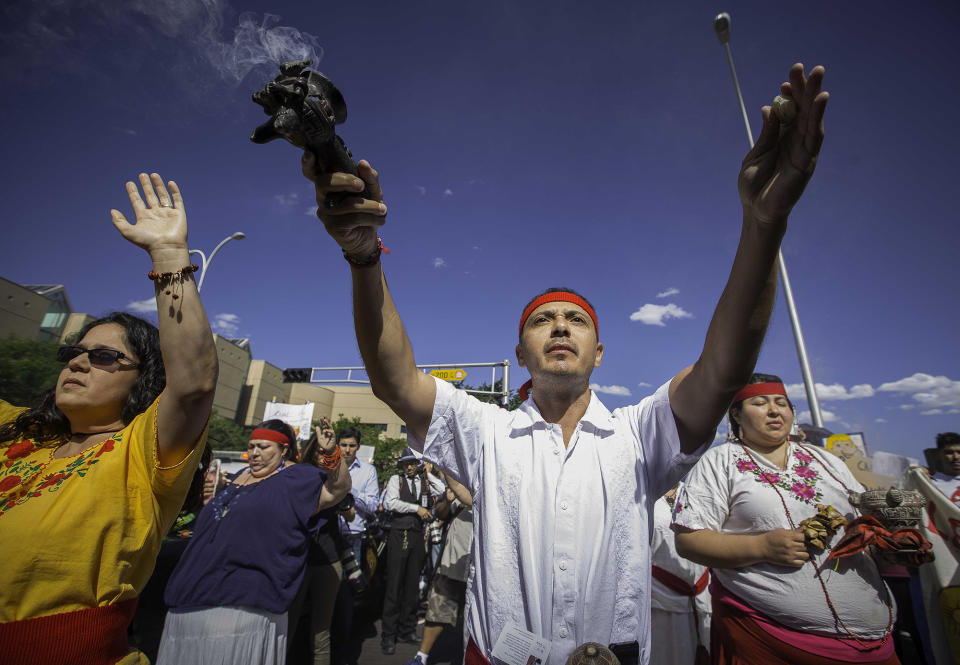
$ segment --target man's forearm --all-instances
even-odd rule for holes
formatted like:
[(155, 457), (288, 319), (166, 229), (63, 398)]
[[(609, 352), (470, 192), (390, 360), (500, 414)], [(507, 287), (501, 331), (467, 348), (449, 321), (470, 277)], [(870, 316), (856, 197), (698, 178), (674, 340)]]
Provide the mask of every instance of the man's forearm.
[(701, 356), (692, 367), (678, 375), (671, 397), (671, 405), (675, 413), (683, 451), (691, 453), (706, 440), (723, 417), (731, 400), (749, 379), (760, 351), (775, 300), (777, 255), (785, 225), (761, 224), (745, 213), (740, 239), (732, 268), (709, 325)]
[(359, 349), (375, 396), (387, 403), (408, 425), (409, 429), (422, 439), (425, 435), (433, 402), (433, 384), (431, 379), (417, 370), (411, 345), (386, 283), (380, 264), (369, 268), (352, 269), (354, 320)]

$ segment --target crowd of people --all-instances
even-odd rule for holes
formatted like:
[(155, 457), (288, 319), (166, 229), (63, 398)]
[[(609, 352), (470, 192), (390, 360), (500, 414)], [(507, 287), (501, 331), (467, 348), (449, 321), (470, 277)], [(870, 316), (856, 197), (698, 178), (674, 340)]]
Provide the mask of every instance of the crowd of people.
[[(376, 233), (387, 215), (377, 171), (361, 160), (357, 174), (329, 172), (308, 152), (302, 170), (315, 185), (319, 216), (350, 266), (357, 340), (374, 393), (406, 422), (409, 446), (382, 489), (373, 466), (356, 458), (362, 434), (321, 422), (301, 452), (293, 429), (278, 419), (259, 424), (249, 437), (247, 468), (228, 477), (218, 474), (204, 444), (218, 368), (215, 349), (188, 258), (185, 205), (175, 184), (147, 174), (126, 187), (137, 223), (113, 210), (114, 225), (124, 237), (150, 254), (160, 328), (122, 312), (91, 322), (58, 356), (64, 365), (56, 385), (31, 409), (0, 406), (0, 661), (13, 663), (143, 663), (144, 653), (128, 648), (127, 629), (169, 531), (190, 533), (160, 585), (166, 611), (156, 661), (162, 665), (239, 663), (278, 665), (304, 658), (316, 664), (355, 662), (347, 647), (361, 606), (378, 605), (381, 652), (394, 656), (398, 642), (418, 645), (411, 665), (427, 665), (444, 629), (460, 633), (466, 665), (562, 665), (587, 642), (609, 650), (623, 665), (676, 663), (889, 664), (912, 661), (899, 657), (898, 606), (871, 548), (863, 546), (833, 561), (831, 551), (846, 536), (837, 525), (861, 514), (850, 494), (865, 490), (840, 459), (792, 437), (795, 412), (779, 377), (753, 373), (774, 302), (777, 254), (789, 214), (813, 174), (823, 137), (823, 69), (794, 65), (780, 91), (795, 101), (796, 117), (782, 119), (765, 106), (762, 133), (744, 161), (738, 182), (744, 217), (739, 246), (697, 359), (637, 404), (609, 411), (590, 388), (590, 375), (604, 357), (596, 310), (586, 297), (569, 288), (547, 288), (524, 305), (518, 325), (517, 363), (531, 374), (514, 411), (482, 402), (420, 371), (379, 262), (382, 245)], [(943, 524), (960, 524), (960, 436), (942, 436), (938, 468), (908, 474), (931, 503), (925, 527), (936, 541), (937, 568), (923, 579), (925, 616), (935, 665), (959, 661), (956, 534)], [(728, 443), (711, 447), (717, 426), (726, 416), (732, 433)], [(534, 655), (523, 652), (523, 644), (546, 645)], [(822, 533), (806, 527), (822, 517)]]

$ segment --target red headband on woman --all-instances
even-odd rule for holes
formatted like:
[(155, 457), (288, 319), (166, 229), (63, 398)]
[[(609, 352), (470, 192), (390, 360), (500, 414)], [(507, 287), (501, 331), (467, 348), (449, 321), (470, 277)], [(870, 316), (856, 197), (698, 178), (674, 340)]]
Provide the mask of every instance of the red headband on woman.
[(557, 291), (544, 294), (538, 297), (526, 307), (520, 321), (519, 334), (522, 338), (522, 333), (526, 320), (533, 311), (542, 305), (551, 302), (566, 302), (578, 305), (585, 310), (593, 321), (597, 335), (599, 336), (597, 317), (593, 309), (587, 301), (581, 297), (573, 293), (565, 291)]
[(281, 445), (290, 445), (290, 439), (284, 434), (274, 430), (263, 428), (257, 428), (259, 429), (254, 429), (250, 436), (250, 440), (267, 440), (275, 442)]
[(736, 396), (732, 402), (735, 403), (760, 395), (771, 395), (771, 394), (787, 396), (784, 384), (779, 382), (770, 382), (768, 383), (759, 383), (751, 384), (743, 388)]

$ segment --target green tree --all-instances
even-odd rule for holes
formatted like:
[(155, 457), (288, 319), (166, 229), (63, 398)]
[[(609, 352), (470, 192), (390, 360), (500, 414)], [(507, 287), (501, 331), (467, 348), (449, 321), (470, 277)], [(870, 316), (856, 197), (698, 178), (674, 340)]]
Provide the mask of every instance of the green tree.
[(0, 340), (0, 397), (15, 406), (30, 406), (45, 391), (54, 387), (63, 364), (56, 359), (57, 343), (13, 337)]
[(252, 428), (244, 427), (237, 423), (219, 415), (214, 409), (211, 414), (208, 431), (208, 440), (212, 448), (216, 450), (246, 450)]
[[(498, 391), (502, 390), (502, 379), (497, 379), (494, 384), (494, 388), (491, 389), (490, 384), (484, 382), (477, 388), (461, 382), (455, 382), (453, 385), (457, 388), (467, 390), (475, 390), (488, 391), (493, 390)], [(515, 410), (522, 402), (516, 390), (511, 389), (509, 395), (507, 406), (507, 410)], [(500, 397), (497, 395), (475, 394), (473, 396), (482, 402), (500, 404)]]

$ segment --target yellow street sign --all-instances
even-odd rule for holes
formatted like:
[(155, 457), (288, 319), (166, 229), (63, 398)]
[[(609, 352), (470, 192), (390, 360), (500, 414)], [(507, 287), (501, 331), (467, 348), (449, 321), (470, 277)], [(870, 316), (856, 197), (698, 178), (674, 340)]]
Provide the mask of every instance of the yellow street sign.
[(429, 372), (430, 375), (445, 381), (461, 381), (465, 379), (467, 375), (466, 371), (462, 369), (436, 369)]

